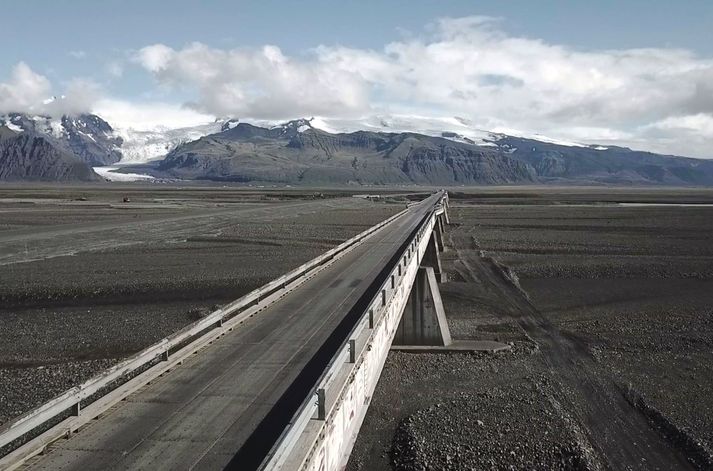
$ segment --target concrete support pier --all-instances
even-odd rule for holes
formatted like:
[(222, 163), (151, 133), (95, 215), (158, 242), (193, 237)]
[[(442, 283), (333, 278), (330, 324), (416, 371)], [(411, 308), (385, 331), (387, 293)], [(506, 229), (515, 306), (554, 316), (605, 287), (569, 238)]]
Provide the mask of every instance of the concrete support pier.
[(442, 217), (438, 217), (436, 220), (436, 225), (433, 231), (438, 249), (442, 253), (445, 249), (443, 237), (444, 232), (443, 227)]
[(451, 338), (437, 282), (435, 271), (432, 267), (420, 267), (418, 271), (398, 328), (394, 338), (393, 345), (410, 345), (447, 346), (451, 344)]
[(436, 235), (434, 230), (427, 245), (421, 264), (422, 267), (431, 267), (435, 274), (436, 280), (440, 283), (446, 282), (445, 275), (442, 270), (439, 253)]

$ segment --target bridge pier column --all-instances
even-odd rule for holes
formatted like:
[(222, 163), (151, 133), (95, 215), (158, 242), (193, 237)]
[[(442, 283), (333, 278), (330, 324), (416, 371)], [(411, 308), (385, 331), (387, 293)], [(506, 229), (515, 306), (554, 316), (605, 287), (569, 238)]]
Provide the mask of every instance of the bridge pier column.
[(431, 267), (435, 273), (436, 280), (441, 283), (446, 281), (445, 274), (442, 270), (439, 253), (437, 245), (436, 231), (434, 229), (428, 243), (423, 257), (421, 261), (421, 267)]
[(435, 222), (435, 226), (433, 230), (433, 233), (435, 237), (437, 247), (439, 252), (443, 252), (445, 248), (443, 238), (443, 230), (442, 221), (441, 217), (437, 217)]
[(418, 271), (393, 342), (394, 345), (429, 345), (446, 346), (452, 343), (434, 269), (430, 267), (420, 267)]

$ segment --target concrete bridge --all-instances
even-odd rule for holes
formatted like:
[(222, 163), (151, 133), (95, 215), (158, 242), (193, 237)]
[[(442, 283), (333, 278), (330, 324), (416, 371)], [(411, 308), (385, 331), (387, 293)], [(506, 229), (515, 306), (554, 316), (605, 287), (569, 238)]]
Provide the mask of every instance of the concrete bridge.
[(448, 221), (448, 195), (441, 191), (263, 287), (251, 293), (51, 401), (0, 428), (0, 447), (15, 448), (0, 460), (0, 469), (196, 469), (337, 470), (345, 466), (391, 345), (445, 347), (451, 342), (438, 289), (443, 276), (438, 253), (443, 250), (443, 230)]

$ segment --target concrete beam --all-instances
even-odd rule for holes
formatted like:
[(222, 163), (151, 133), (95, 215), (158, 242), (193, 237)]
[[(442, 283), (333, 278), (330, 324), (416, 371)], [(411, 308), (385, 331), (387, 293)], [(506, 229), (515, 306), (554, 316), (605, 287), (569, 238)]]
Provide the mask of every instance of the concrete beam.
[(434, 270), (430, 267), (420, 267), (418, 271), (400, 321), (393, 343), (395, 345), (414, 345), (447, 346), (452, 342)]

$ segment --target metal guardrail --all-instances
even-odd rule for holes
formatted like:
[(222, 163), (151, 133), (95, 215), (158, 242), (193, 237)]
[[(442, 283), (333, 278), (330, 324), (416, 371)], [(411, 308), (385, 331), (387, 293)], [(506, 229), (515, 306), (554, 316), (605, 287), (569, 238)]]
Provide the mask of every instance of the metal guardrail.
[[(444, 213), (448, 200), (445, 192), (406, 242), (404, 248), (396, 254), (398, 261), (380, 285), (359, 318), (307, 397), (263, 462), (260, 469), (272, 471), (303, 468), (315, 458), (320, 443), (335, 438), (329, 435), (349, 433), (354, 436), (337, 437), (339, 451), (350, 451), (368, 405), (362, 402), (357, 415), (358, 424), (353, 423), (329, 424), (335, 420), (334, 414), (346, 397), (348, 388), (353, 386), (359, 369), (363, 366), (364, 357), (375, 345), (375, 336), (380, 335), (383, 342), (388, 336), (388, 346), (380, 354), (378, 371), (380, 372), (404, 305), (424, 253), (430, 235), (436, 224), (436, 217)], [(320, 463), (311, 463), (314, 469), (342, 469), (346, 464), (343, 456), (331, 457), (322, 455)], [(378, 375), (372, 379), (371, 388), (375, 387)]]
[[(251, 315), (267, 306), (286, 292), (300, 284), (335, 259), (353, 248), (375, 232), (407, 212), (404, 210), (368, 229), (323, 254), (216, 311), (106, 370), (98, 375), (58, 396), (44, 404), (0, 426), (0, 449), (38, 429), (46, 428), (49, 422), (69, 414), (80, 415), (82, 402), (98, 394), (109, 394), (121, 379), (141, 369), (145, 369), (157, 360), (168, 361), (170, 357), (176, 364), (176, 358), (170, 355), (173, 350), (180, 348), (182, 352), (193, 349), (187, 347), (204, 342), (206, 334), (196, 338), (200, 334), (215, 326), (222, 326), (225, 321), (248, 311)], [(63, 430), (56, 431), (53, 427), (21, 447), (31, 448), (33, 441), (53, 432), (55, 436), (45, 437), (38, 446), (42, 447), (66, 434)], [(21, 459), (26, 459), (33, 455), (29, 450)], [(0, 460), (0, 465), (9, 465), (5, 460)], [(137, 378), (141, 384), (141, 373)], [(144, 384), (152, 379), (147, 378)]]

